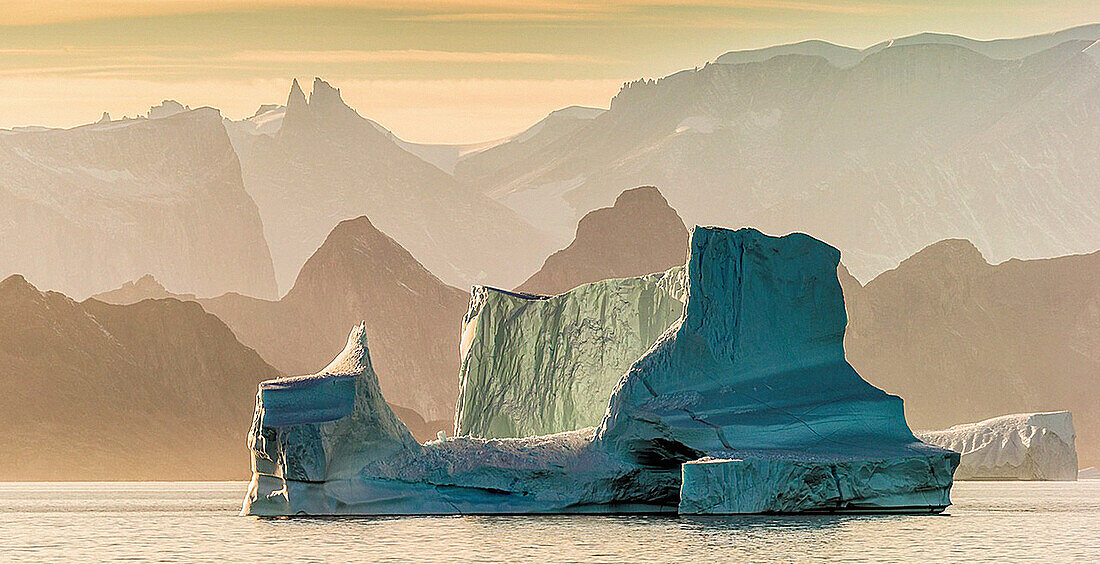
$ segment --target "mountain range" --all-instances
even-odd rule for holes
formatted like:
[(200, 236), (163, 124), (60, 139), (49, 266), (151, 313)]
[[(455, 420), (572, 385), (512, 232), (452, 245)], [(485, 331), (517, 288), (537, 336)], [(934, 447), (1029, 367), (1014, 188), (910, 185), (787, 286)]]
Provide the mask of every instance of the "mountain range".
[(551, 249), (549, 240), (514, 212), (474, 190), (461, 186), (448, 174), (400, 147), (392, 136), (345, 104), (338, 90), (317, 78), (308, 100), (295, 80), (281, 116), (264, 111), (242, 125), (226, 124), (240, 159), (245, 187), (258, 205), (281, 288), (288, 288), (307, 258), (313, 253), (338, 221), (366, 214), (429, 269), (449, 284), (468, 286), (477, 282), (510, 286), (518, 283), (537, 268), (539, 258)]
[(0, 133), (0, 276), (18, 272), (41, 286), (80, 297), (107, 290), (149, 272), (172, 290), (210, 296), (233, 290), (262, 297), (276, 297), (274, 272), (258, 209), (244, 188), (238, 160), (216, 109), (202, 108), (148, 119), (101, 120), (97, 123), (71, 129), (34, 128)]
[(662, 271), (685, 260), (688, 224), (749, 225), (774, 234), (804, 231), (843, 250), (842, 280), (849, 317), (845, 348), (852, 364), (871, 382), (904, 398), (911, 426), (934, 429), (1008, 413), (1070, 409), (1076, 418), (1082, 464), (1100, 465), (1100, 414), (1094, 405), (1100, 386), (1100, 47), (1100, 24), (1029, 38), (981, 41), (934, 33), (896, 39), (858, 50), (817, 41), (726, 54), (701, 68), (626, 84), (606, 109), (573, 106), (557, 111), (519, 134), (487, 143), (453, 146), (408, 143), (345, 104), (338, 90), (317, 78), (308, 99), (295, 80), (285, 105), (266, 105), (244, 121), (166, 100), (143, 117), (101, 121), (72, 129), (23, 128), (0, 131), (0, 275), (19, 273), (0, 282), (0, 414), (17, 432), (0, 450), (0, 479), (232, 478), (202, 468), (235, 468), (257, 381), (275, 374), (313, 374), (341, 350), (348, 329), (364, 319), (384, 394), (421, 441), (450, 426), (457, 392), (458, 344), (471, 283), (549, 294), (601, 279)]
[(0, 282), (0, 407), (0, 416), (6, 427), (6, 439), (0, 443), (0, 480), (212, 480), (241, 479), (247, 475), (250, 460), (242, 446), (251, 417), (256, 387), (261, 380), (281, 375), (254, 351), (240, 344), (226, 325), (197, 304), (170, 299), (148, 300), (124, 307), (90, 299), (79, 303), (57, 292), (41, 292), (22, 277), (14, 274)]
[[(348, 330), (365, 320), (375, 368), (388, 401), (416, 412), (435, 430), (450, 429), (458, 390), (459, 337), (470, 294), (443, 283), (415, 260), (409, 252), (373, 226), (366, 216), (340, 222), (303, 266), (291, 290), (277, 302), (231, 293), (208, 299), (197, 299), (198, 303), (226, 323), (241, 342), (257, 351), (264, 359), (286, 375), (311, 374), (328, 364), (343, 348)], [(188, 298), (166, 292), (154, 279), (145, 277), (113, 291), (95, 296), (100, 300), (129, 304), (143, 299), (169, 297)]]
[(625, 188), (655, 184), (688, 224), (753, 226), (775, 234), (801, 230), (841, 248), (851, 273), (865, 282), (927, 245), (945, 238), (967, 238), (997, 263), (1010, 258), (1037, 258), (1092, 251), (1100, 246), (1100, 66), (1090, 46), (1100, 35), (1100, 26), (1090, 26), (1042, 39), (1028, 38), (990, 44), (926, 36), (887, 43), (840, 67), (811, 48), (723, 57), (723, 61), (661, 78), (628, 83), (613, 99), (607, 111), (564, 127), (463, 156), (454, 169), (457, 180), (507, 205), (561, 241), (569, 237), (577, 219), (590, 210), (610, 204)]

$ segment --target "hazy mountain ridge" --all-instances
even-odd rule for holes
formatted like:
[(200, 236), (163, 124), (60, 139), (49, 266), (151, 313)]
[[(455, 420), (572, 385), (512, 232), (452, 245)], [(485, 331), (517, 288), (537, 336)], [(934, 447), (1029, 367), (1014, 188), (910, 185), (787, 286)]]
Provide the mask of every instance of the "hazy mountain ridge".
[(17, 274), (0, 282), (0, 363), (7, 368), (0, 372), (0, 413), (8, 429), (8, 438), (0, 446), (0, 480), (129, 480), (242, 479), (248, 472), (248, 457), (242, 453), (242, 431), (251, 421), (250, 401), (260, 380), (280, 375), (254, 351), (240, 344), (226, 325), (196, 304), (171, 299), (146, 301), (125, 307), (90, 300), (79, 303), (57, 292), (41, 292)]
[(766, 61), (773, 57), (792, 54), (823, 57), (835, 66), (843, 68), (856, 64), (868, 56), (888, 48), (909, 45), (940, 44), (962, 47), (994, 59), (1016, 59), (1026, 57), (1069, 41), (1080, 40), (1094, 41), (1100, 38), (1100, 24), (1087, 24), (1049, 33), (1023, 37), (986, 40), (977, 40), (952, 34), (926, 32), (880, 42), (864, 49), (857, 49), (820, 40), (810, 40), (755, 49), (731, 51), (719, 56), (715, 62), (722, 64), (740, 64)]
[[(242, 341), (285, 374), (312, 374), (329, 363), (344, 346), (348, 329), (365, 320), (373, 359), (388, 400), (416, 412), (433, 426), (439, 421), (451, 421), (458, 391), (459, 339), (462, 320), (469, 302), (469, 294), (440, 281), (391, 238), (377, 230), (365, 216), (340, 222), (304, 266), (291, 290), (278, 302), (231, 294), (197, 301), (225, 322)], [(104, 299), (133, 301), (163, 295), (164, 290), (153, 280), (144, 278), (117, 291), (99, 296)], [(414, 421), (410, 422), (419, 437), (424, 435)]]
[[(507, 170), (490, 185), (479, 185), (458, 166), (455, 174), (560, 237), (568, 237), (574, 220), (589, 210), (608, 205), (624, 189), (643, 184), (656, 184), (689, 224), (752, 225), (773, 233), (803, 231), (841, 247), (852, 272), (865, 281), (936, 240), (954, 236), (972, 239), (994, 260), (1087, 252), (1100, 246), (1100, 201), (1094, 180), (1100, 177), (1100, 153), (1092, 143), (1100, 137), (1100, 70), (1090, 56), (1081, 54), (1089, 42), (1072, 41), (1018, 60), (995, 60), (962, 47), (936, 43), (897, 46), (882, 50), (843, 70), (819, 57), (788, 55), (740, 65), (714, 64), (659, 79), (628, 84), (612, 101), (611, 109)], [(508, 149), (509, 142), (479, 155)]]
[[(571, 106), (553, 112), (529, 128), (491, 147), (461, 157), (452, 168), (452, 173), (466, 184), (473, 186), (493, 186), (517, 169), (522, 169), (528, 159), (535, 157), (558, 141), (584, 127), (592, 120), (605, 113), (606, 109)], [(500, 194), (489, 193), (495, 198)]]
[(513, 212), (474, 191), (461, 187), (447, 174), (398, 146), (392, 139), (344, 103), (338, 91), (318, 78), (308, 101), (295, 81), (277, 135), (249, 135), (235, 145), (241, 157), (245, 186), (259, 206), (281, 286), (289, 287), (300, 267), (339, 220), (368, 213), (380, 228), (408, 249), (435, 274), (449, 283), (465, 285), (481, 282), (512, 286), (537, 268), (538, 256), (550, 249), (548, 240)]
[(102, 122), (66, 130), (47, 129), (0, 132), (0, 266), (2, 274), (21, 273), (40, 285), (80, 297), (111, 288), (150, 272), (171, 288), (209, 296), (234, 290), (259, 296), (275, 296), (274, 274), (258, 211), (241, 182), (239, 163), (215, 109), (202, 108), (157, 119), (134, 119)]

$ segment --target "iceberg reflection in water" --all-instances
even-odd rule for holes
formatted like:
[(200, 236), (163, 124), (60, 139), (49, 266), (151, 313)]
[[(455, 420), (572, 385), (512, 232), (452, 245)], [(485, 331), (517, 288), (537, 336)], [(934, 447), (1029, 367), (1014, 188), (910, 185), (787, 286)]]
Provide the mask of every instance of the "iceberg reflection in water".
[[(385, 403), (371, 365), (364, 326), (354, 329), (344, 351), (319, 374), (261, 383), (250, 441), (254, 472), (242, 513), (252, 515), (350, 515), (663, 512), (716, 513), (891, 511), (938, 512), (945, 508), (959, 454), (919, 442), (905, 423), (901, 400), (865, 383), (845, 360), (842, 342), (847, 318), (836, 272), (840, 251), (803, 234), (771, 237), (751, 229), (696, 228), (692, 231), (683, 313), (628, 370), (611, 393), (606, 413), (596, 426), (547, 435), (518, 438), (461, 437), (419, 445)], [(479, 391), (463, 389), (464, 398)]]
[(301, 518), (291, 519), (241, 519), (236, 516), (245, 482), (49, 483), (0, 483), (0, 558), (6, 561), (47, 562), (99, 562), (107, 560), (232, 562), (375, 561), (412, 562), (600, 562), (737, 561), (834, 562), (899, 561), (1006, 562), (1042, 560), (1100, 562), (1100, 546), (1088, 540), (1100, 538), (1100, 479), (1075, 482), (959, 482), (953, 487), (950, 517), (817, 514), (810, 515), (664, 516), (548, 515)]

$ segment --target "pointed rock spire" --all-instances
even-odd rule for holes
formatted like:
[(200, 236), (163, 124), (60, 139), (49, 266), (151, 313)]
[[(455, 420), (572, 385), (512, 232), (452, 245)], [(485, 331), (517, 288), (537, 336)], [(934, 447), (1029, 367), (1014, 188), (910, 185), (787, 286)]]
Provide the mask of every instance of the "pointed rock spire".
[(286, 106), (288, 110), (295, 109), (300, 109), (307, 106), (306, 96), (301, 88), (297, 79), (295, 78), (292, 83)]
[(309, 107), (319, 119), (344, 119), (359, 118), (358, 114), (342, 100), (340, 90), (331, 86), (330, 84), (318, 77), (315, 77), (311, 94), (309, 100)]
[(312, 120), (309, 116), (310, 110), (305, 94), (301, 88), (297, 79), (293, 79), (291, 89), (286, 104), (286, 108), (282, 124), (280, 128), (280, 132), (291, 131), (302, 128)]

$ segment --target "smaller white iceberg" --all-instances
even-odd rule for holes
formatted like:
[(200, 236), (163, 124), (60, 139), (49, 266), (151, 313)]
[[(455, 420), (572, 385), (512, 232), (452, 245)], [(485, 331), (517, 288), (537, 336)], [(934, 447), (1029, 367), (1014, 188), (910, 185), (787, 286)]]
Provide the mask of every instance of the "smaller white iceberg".
[(957, 425), (943, 431), (917, 432), (917, 437), (924, 442), (961, 453), (961, 462), (955, 474), (957, 480), (1075, 481), (1078, 477), (1078, 460), (1075, 448), (1075, 432), (1071, 413), (1067, 411), (1007, 415), (975, 423)]

